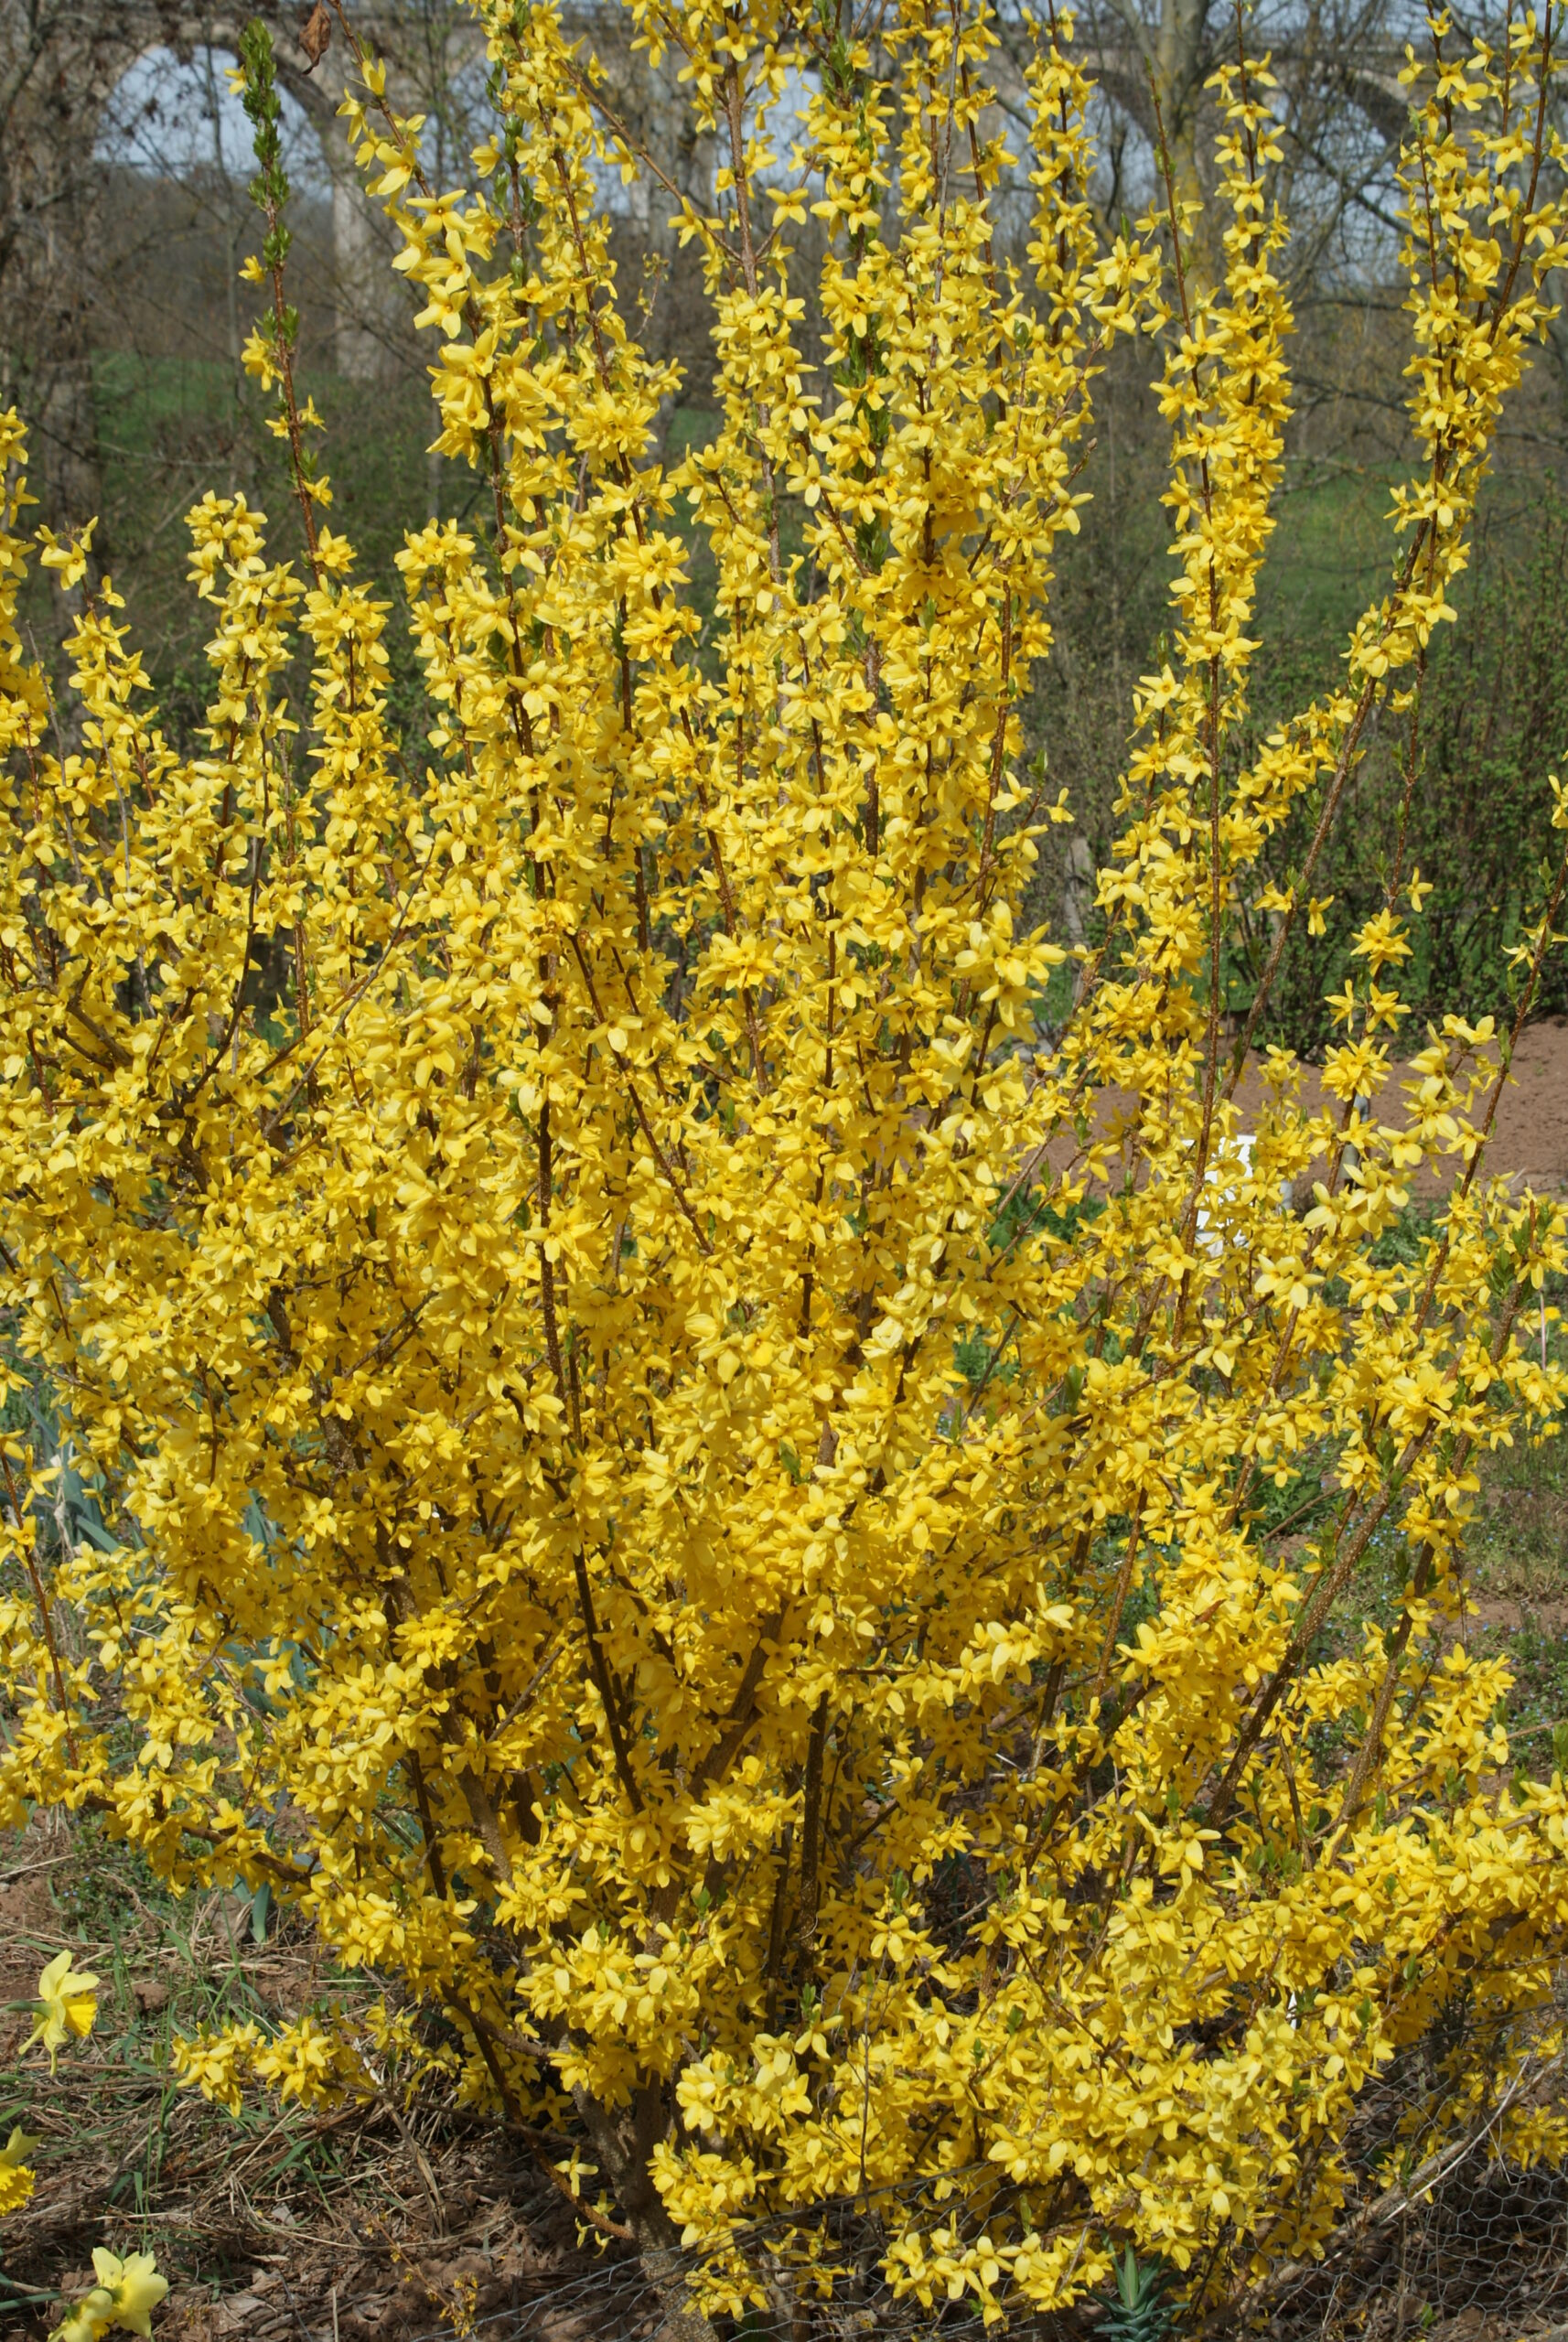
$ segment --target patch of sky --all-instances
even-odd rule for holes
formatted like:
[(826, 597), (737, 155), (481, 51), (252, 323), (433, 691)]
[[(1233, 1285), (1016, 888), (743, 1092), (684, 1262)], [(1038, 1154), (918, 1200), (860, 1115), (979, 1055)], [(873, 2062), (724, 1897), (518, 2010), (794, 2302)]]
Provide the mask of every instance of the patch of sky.
[[(798, 185), (803, 177), (802, 153), (807, 142), (810, 107), (821, 86), (818, 73), (787, 64), (778, 92), (760, 102), (755, 93), (746, 102), (743, 119), (746, 142), (761, 141), (771, 156), (755, 173), (755, 184), (765, 188)], [(645, 223), (669, 198), (640, 167), (628, 180), (611, 140), (607, 138), (607, 155), (593, 166), (599, 204), (607, 211), (637, 223)], [(722, 121), (713, 142), (716, 168), (728, 167), (728, 136)]]
[[(245, 178), (253, 167), (251, 127), (241, 100), (231, 89), (227, 76), (237, 61), (231, 52), (199, 44), (186, 59), (166, 46), (145, 49), (122, 78), (102, 111), (94, 159), (154, 178), (187, 179), (214, 171), (226, 177)], [(297, 100), (280, 89), (285, 167), (297, 193), (324, 198), (330, 185), (317, 133)]]

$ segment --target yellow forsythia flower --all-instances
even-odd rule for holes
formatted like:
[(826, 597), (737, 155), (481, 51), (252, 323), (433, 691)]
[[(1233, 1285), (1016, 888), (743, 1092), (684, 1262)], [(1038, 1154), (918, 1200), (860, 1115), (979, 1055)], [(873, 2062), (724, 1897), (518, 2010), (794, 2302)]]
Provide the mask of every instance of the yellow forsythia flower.
[(95, 518), (62, 543), (53, 531), (41, 526), (37, 534), (43, 548), (40, 557), (40, 565), (56, 573), (62, 590), (68, 590), (80, 583), (85, 573), (87, 554), (96, 525)]

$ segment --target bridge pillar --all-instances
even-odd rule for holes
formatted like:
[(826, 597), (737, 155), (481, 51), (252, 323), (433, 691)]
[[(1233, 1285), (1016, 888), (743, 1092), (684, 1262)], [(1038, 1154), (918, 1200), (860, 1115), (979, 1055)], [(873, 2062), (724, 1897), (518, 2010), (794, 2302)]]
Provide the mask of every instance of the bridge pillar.
[(340, 376), (355, 381), (372, 381), (389, 371), (391, 338), (398, 324), (400, 280), (388, 275), (389, 249), (359, 187), (343, 173), (333, 170), (331, 207), (333, 235), (335, 322), (333, 338), (334, 364)]

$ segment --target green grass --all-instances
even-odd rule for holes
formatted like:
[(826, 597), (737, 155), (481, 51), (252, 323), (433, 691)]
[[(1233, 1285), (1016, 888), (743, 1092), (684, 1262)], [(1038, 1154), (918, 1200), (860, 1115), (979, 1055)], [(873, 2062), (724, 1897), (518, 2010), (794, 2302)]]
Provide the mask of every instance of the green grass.
[(1382, 590), (1393, 569), (1399, 543), (1387, 518), (1396, 473), (1382, 467), (1304, 466), (1290, 475), (1274, 505), (1276, 526), (1264, 564), (1259, 596), (1259, 630), (1266, 643), (1294, 642), (1344, 648), (1358, 613)]
[(1533, 1775), (1549, 1775), (1553, 1766), (1552, 1735), (1568, 1718), (1568, 1443), (1560, 1434), (1543, 1442), (1498, 1451), (1481, 1466), (1482, 1493), (1466, 1545), (1470, 1586), (1481, 1615), (1470, 1636), (1472, 1649), (1489, 1655), (1500, 1650), (1508, 1657), (1514, 1678), (1505, 1714), (1516, 1758)]

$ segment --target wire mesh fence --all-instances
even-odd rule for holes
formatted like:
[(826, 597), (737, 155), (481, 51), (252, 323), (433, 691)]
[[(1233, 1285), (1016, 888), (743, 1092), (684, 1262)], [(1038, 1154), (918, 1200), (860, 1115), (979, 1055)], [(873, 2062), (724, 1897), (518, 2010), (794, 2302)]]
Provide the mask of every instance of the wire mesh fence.
[[(1155, 2333), (1208, 2342), (1244, 2336), (1279, 2342), (1568, 2342), (1568, 2175), (1549, 2167), (1524, 2168), (1491, 2154), (1479, 2135), (1425, 2189), (1370, 2188), (1348, 2209), (1320, 2259), (1278, 2265), (1250, 2280), (1215, 2260), (1171, 2286)], [(511, 2280), (489, 2275), (476, 2260), (367, 2297), (350, 2290), (306, 2302), (284, 2273), (263, 2298), (242, 2296), (220, 2304), (213, 2331), (287, 2342), (448, 2342), (456, 2334), (495, 2342), (837, 2342), (875, 2335), (897, 2342), (991, 2337), (993, 2342), (1120, 2342), (1127, 2324), (1113, 2296), (1099, 2295), (1051, 2315), (1015, 2304), (987, 2315), (972, 2299), (926, 2305), (893, 2296), (875, 2275), (876, 2216), (841, 2207), (839, 2244), (860, 2247), (838, 2271), (831, 2296), (790, 2293), (783, 2261), (769, 2263), (766, 2238), (750, 2240), (768, 2297), (737, 2317), (694, 2312), (686, 2283), (698, 2274), (693, 2261), (652, 2271), (634, 2255)]]
[[(181, 2289), (158, 2324), (164, 2342), (445, 2342), (456, 2335), (484, 2342), (842, 2342), (874, 2335), (893, 2342), (1568, 2342), (1568, 2173), (1543, 2163), (1527, 2167), (1496, 2152), (1501, 2091), (1427, 2152), (1419, 2120), (1431, 2107), (1407, 2074), (1392, 2073), (1369, 2098), (1345, 2151), (1353, 2184), (1319, 2258), (1293, 2261), (1276, 2253), (1251, 2270), (1226, 2239), (1185, 2273), (1168, 2270), (1158, 2317), (1135, 2337), (1109, 2287), (1051, 2315), (1003, 2296), (990, 2313), (974, 2300), (896, 2298), (880, 2273), (886, 2244), (909, 2199), (846, 2198), (814, 2208), (812, 2226), (831, 2291), (799, 2283), (790, 2223), (759, 2221), (738, 2236), (758, 2294), (740, 2315), (702, 2315), (692, 2304), (701, 2273), (695, 2256), (671, 2255), (659, 2266), (624, 2244), (596, 2249), (536, 2166), (502, 2154), (487, 2165), (481, 2216), (400, 2232), (343, 2203), (340, 2218), (300, 2232), (291, 2249), (274, 2218), (249, 2231), (250, 2253), (216, 2292)], [(0, 2335), (46, 2333), (51, 2313), (0, 2301)], [(1123, 2243), (1080, 2204), (1073, 2216), (1092, 2242)], [(1556, 2087), (1551, 2068), (1524, 2081), (1540, 2103)], [(83, 2233), (102, 2233), (99, 2210), (83, 2207)], [(1391, 2179), (1391, 2149), (1402, 2159), (1403, 2176)], [(436, 2154), (443, 2183), (453, 2168)]]

